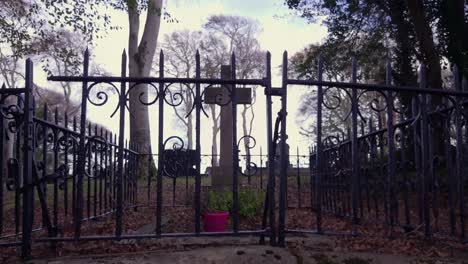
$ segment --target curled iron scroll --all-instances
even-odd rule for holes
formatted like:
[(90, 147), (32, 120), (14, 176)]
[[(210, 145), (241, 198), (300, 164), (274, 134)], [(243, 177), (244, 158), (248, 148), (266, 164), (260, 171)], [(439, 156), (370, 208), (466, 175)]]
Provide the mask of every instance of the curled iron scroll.
[[(171, 136), (164, 141), (163, 146), (164, 151), (163, 158), (163, 174), (168, 177), (173, 178), (177, 178), (183, 172), (187, 169), (185, 165), (188, 165), (184, 162), (187, 161), (187, 154), (183, 152), (184, 146), (184, 142), (181, 137), (175, 136)], [(172, 145), (168, 150), (166, 147), (172, 144)]]
[(138, 83), (133, 83), (126, 92), (126, 94), (125, 98), (128, 100), (130, 96), (130, 92), (135, 89), (139, 85), (148, 85), (152, 90), (153, 88), (155, 96), (152, 100), (146, 101), (143, 98), (146, 92), (149, 96), (149, 90), (146, 91), (148, 92), (143, 91), (139, 93), (138, 98), (139, 102), (143, 105), (148, 106), (153, 104), (157, 102), (159, 98), (159, 90), (154, 83), (146, 82), (136, 82)]
[(21, 106), (24, 102), (23, 103), (23, 98), (20, 96), (15, 96), (19, 102), (15, 103), (7, 103), (10, 105), (5, 105), (6, 99), (12, 97), (14, 96), (13, 95), (4, 95), (0, 100), (0, 113), (2, 117), (8, 121), (7, 126), (8, 131), (12, 133), (17, 133), (20, 126), (23, 120), (23, 116), (21, 112)]
[[(257, 164), (256, 163), (251, 161), (250, 156), (251, 155), (246, 155), (246, 168), (244, 172), (243, 172), (241, 168), (239, 166), (239, 172), (244, 176), (252, 176), (256, 175), (258, 168)], [(253, 137), (249, 135), (245, 135), (239, 139), (237, 145), (238, 150), (240, 150), (240, 146), (242, 141), (246, 143), (243, 144), (246, 149), (246, 151), (252, 149), (256, 146), (256, 139)]]

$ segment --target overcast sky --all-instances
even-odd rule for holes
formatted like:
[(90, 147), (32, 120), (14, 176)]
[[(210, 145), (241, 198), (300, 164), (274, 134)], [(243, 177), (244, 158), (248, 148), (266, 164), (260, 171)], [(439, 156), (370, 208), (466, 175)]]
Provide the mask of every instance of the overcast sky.
[[(161, 40), (164, 34), (183, 29), (200, 30), (202, 25), (210, 15), (236, 15), (249, 17), (258, 20), (263, 30), (259, 37), (259, 41), (262, 49), (270, 51), (272, 55), (273, 77), (273, 86), (281, 86), (279, 71), (283, 51), (287, 50), (291, 56), (308, 44), (321, 42), (326, 35), (326, 28), (318, 24), (307, 24), (305, 20), (294, 16), (286, 7), (283, 0), (173, 0), (165, 2), (167, 10), (179, 23), (171, 23), (163, 21), (161, 25), (159, 39)], [(111, 32), (104, 38), (97, 41), (94, 48), (95, 62), (101, 65), (105, 70), (113, 75), (120, 75), (120, 56), (123, 49), (127, 47), (128, 35), (128, 24), (127, 15), (123, 12), (112, 11), (112, 24), (122, 26), (121, 30)], [(298, 89), (290, 89), (288, 100), (288, 131), (289, 137), (288, 141), (293, 152), (299, 146), (301, 152), (306, 153), (309, 146), (306, 139), (299, 136), (295, 117), (299, 99), (303, 92)], [(257, 139), (258, 146), (263, 146), (263, 154), (266, 150), (266, 129), (265, 101), (262, 88), (257, 92), (258, 99), (254, 109), (256, 113), (253, 136)], [(89, 118), (116, 130), (118, 122), (117, 118), (107, 118), (108, 113), (113, 106), (110, 100), (108, 109), (93, 107), (89, 109)], [(183, 135), (183, 132), (174, 120), (172, 109), (168, 105), (165, 112), (165, 138), (172, 135)], [(202, 123), (203, 136), (202, 143), (202, 153), (209, 153), (211, 148), (211, 124), (208, 118), (203, 118)], [(157, 149), (157, 105), (150, 107), (151, 126), (153, 149)], [(274, 106), (274, 119), (275, 117), (279, 100)], [(240, 119), (238, 123), (239, 129), (241, 125)], [(242, 136), (241, 130), (238, 138)], [(259, 152), (258, 148), (253, 152)]]

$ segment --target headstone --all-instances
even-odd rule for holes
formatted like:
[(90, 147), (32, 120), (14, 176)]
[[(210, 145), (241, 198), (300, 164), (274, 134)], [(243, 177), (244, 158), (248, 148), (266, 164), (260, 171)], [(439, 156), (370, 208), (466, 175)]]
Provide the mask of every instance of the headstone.
[[(208, 104), (217, 104), (221, 106), (220, 121), (220, 155), (219, 166), (211, 168), (210, 173), (211, 173), (212, 187), (226, 187), (232, 184), (233, 160), (233, 138), (232, 133), (233, 129), (232, 110), (232, 105), (229, 91), (233, 85), (224, 85), (220, 87), (212, 87), (206, 88), (204, 95), (204, 102)], [(236, 89), (236, 104), (251, 104), (251, 89), (249, 88)], [(231, 79), (231, 65), (221, 65), (221, 78), (227, 80)]]
[[(275, 176), (279, 176), (279, 174), (281, 166), (281, 149), (279, 144), (277, 145), (274, 163)], [(290, 162), (290, 157), (289, 152), (290, 154), (290, 149), (289, 144), (286, 143), (286, 157), (287, 169), (289, 170), (292, 166), (292, 164)], [(269, 170), (270, 167), (268, 161), (266, 162), (266, 166)]]

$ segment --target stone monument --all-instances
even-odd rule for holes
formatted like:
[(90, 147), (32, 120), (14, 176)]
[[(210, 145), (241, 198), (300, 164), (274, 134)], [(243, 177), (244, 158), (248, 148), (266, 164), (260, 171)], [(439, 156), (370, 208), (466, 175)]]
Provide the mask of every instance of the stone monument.
[[(207, 104), (217, 104), (221, 106), (220, 121), (220, 155), (219, 166), (211, 168), (210, 175), (211, 173), (211, 186), (220, 188), (232, 185), (233, 159), (233, 137), (232, 133), (233, 129), (232, 108), (232, 102), (229, 91), (235, 85), (223, 85), (220, 87), (207, 87), (204, 94), (204, 102)], [(239, 89), (236, 89), (236, 104), (251, 104), (252, 97), (251, 94), (251, 88), (243, 88)], [(221, 79), (231, 79), (231, 65), (221, 65)]]

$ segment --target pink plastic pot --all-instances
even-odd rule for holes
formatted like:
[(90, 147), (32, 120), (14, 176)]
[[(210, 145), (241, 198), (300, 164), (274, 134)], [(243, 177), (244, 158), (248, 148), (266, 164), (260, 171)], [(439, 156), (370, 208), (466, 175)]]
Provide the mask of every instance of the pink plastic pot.
[(225, 231), (229, 216), (229, 212), (208, 212), (204, 214), (204, 228), (206, 232), (223, 232)]

